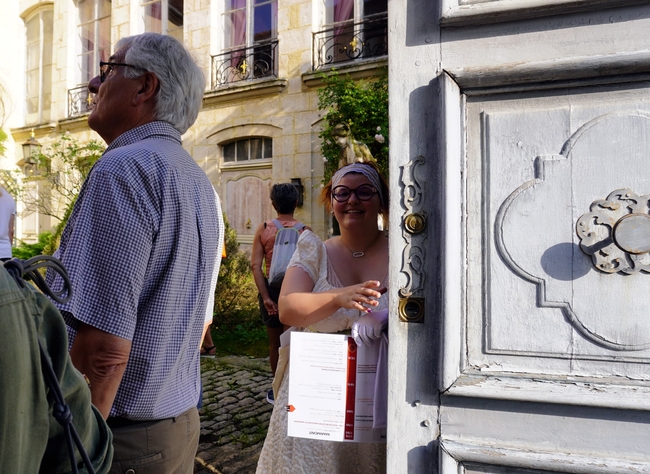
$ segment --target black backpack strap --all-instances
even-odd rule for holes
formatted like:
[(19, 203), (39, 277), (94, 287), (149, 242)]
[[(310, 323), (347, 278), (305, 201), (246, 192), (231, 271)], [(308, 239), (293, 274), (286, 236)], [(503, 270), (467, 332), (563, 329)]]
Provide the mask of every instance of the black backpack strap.
[[(24, 279), (32, 281), (38, 288), (43, 293), (55, 301), (62, 304), (70, 300), (72, 293), (72, 287), (67, 272), (60, 261), (53, 257), (45, 255), (40, 255), (24, 261), (16, 258), (14, 258), (4, 263), (4, 267), (21, 288), (25, 288), (25, 284)], [(40, 268), (51, 269), (62, 277), (63, 281), (63, 286), (60, 291), (54, 292), (49, 286), (39, 271)]]
[[(59, 303), (66, 303), (72, 297), (72, 287), (66, 270), (58, 259), (48, 256), (37, 256), (25, 261), (15, 258), (4, 263), (5, 268), (22, 289), (26, 286), (24, 279), (30, 280), (45, 294)], [(73, 417), (69, 407), (66, 403), (50, 360), (39, 339), (39, 346), (41, 363), (44, 380), (54, 400), (53, 409), (53, 416), (63, 428), (71, 464), (72, 473), (78, 474), (78, 469), (74, 452), (75, 445), (89, 474), (95, 474), (95, 471), (73, 423)], [(63, 288), (58, 292), (54, 292), (49, 286), (39, 271), (40, 267), (51, 269), (60, 275), (63, 281)]]
[(89, 474), (96, 474), (86, 451), (72, 422), (73, 417), (69, 407), (66, 403), (53, 368), (45, 350), (44, 350), (39, 339), (39, 345), (42, 370), (46, 384), (49, 389), (54, 399), (53, 410), (53, 416), (63, 428), (73, 473), (78, 474), (78, 470), (74, 450), (75, 445), (81, 456), (83, 462)]

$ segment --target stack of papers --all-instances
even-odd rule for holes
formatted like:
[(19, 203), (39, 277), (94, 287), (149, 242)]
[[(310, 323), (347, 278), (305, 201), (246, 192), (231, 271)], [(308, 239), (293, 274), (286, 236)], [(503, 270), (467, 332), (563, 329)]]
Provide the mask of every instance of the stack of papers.
[(363, 345), (357, 346), (353, 338), (347, 335), (313, 333), (295, 331), (291, 333), (289, 372), (288, 436), (323, 440), (357, 442), (386, 442), (386, 428), (372, 428), (373, 424), (374, 391), (379, 351), (379, 340), (370, 346)]

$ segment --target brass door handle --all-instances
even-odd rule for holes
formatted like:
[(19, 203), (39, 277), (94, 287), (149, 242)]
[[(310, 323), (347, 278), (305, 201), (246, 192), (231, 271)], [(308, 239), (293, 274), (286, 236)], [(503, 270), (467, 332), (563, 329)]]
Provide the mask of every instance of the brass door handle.
[(407, 231), (411, 234), (416, 234), (420, 233), (425, 229), (426, 225), (426, 217), (421, 213), (415, 213), (409, 214), (404, 218), (404, 224)]

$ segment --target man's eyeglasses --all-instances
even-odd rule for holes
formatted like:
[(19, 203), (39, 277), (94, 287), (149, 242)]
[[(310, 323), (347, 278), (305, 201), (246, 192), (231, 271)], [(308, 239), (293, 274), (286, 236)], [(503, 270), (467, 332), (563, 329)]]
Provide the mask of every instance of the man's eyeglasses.
[(136, 66), (124, 63), (106, 62), (100, 60), (100, 83), (103, 83), (114, 67), (118, 66), (129, 67), (143, 70), (143, 68)]
[(353, 192), (360, 201), (367, 201), (371, 199), (377, 192), (376, 188), (369, 184), (363, 184), (355, 189), (351, 189), (346, 186), (342, 185), (336, 187), (332, 189), (332, 198), (338, 202), (347, 202)]

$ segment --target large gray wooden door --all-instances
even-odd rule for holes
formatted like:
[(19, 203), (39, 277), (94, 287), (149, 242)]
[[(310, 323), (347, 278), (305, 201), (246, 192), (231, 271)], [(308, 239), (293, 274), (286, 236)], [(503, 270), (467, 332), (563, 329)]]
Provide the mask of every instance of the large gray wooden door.
[(650, 7), (647, 1), (553, 0), (397, 0), (389, 2), (390, 43), (391, 195), (390, 223), (392, 319), (390, 327), (390, 371), (388, 440), (389, 472), (518, 473), (542, 472), (587, 473), (650, 472), (650, 84)]

